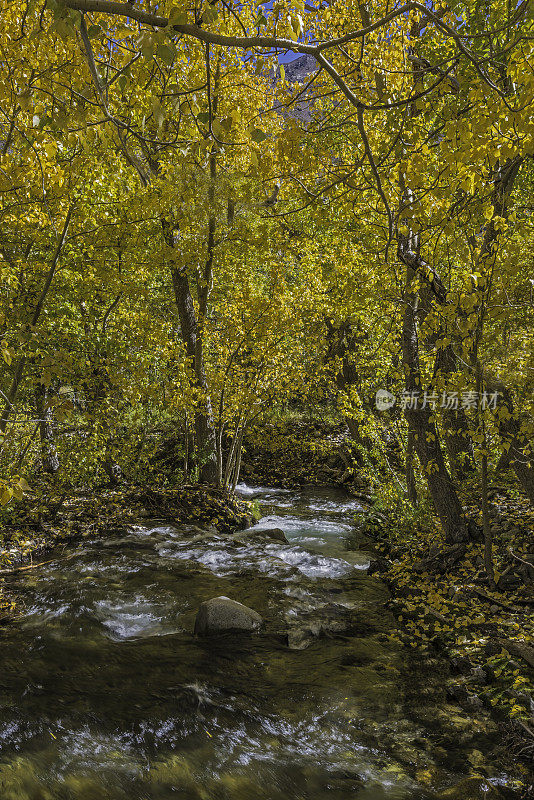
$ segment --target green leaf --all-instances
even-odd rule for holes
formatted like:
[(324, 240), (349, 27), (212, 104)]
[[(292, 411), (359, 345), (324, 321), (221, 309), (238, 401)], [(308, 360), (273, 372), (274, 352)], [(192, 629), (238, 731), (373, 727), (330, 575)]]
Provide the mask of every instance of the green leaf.
[(152, 104), (154, 119), (159, 128), (162, 126), (165, 119), (165, 114), (162, 106), (158, 100), (155, 97)]
[(188, 23), (187, 13), (182, 10), (184, 9), (173, 8), (170, 13), (168, 25), (170, 26), (179, 25), (183, 25)]
[(96, 38), (102, 34), (102, 28), (98, 25), (90, 25), (87, 32), (89, 39), (91, 39)]
[(163, 62), (169, 66), (171, 66), (174, 61), (175, 55), (175, 51), (171, 46), (164, 44), (160, 44), (157, 48), (156, 52), (159, 57)]
[(255, 142), (260, 143), (263, 141), (268, 138), (267, 134), (263, 133), (265, 132), (258, 128), (256, 128), (252, 131), (251, 135), (251, 139)]
[(131, 28), (126, 25), (119, 25), (114, 33), (114, 38), (119, 39), (123, 39), (128, 37), (134, 34), (135, 30)]
[(206, 23), (210, 23), (215, 21), (218, 17), (218, 13), (217, 9), (213, 7), (208, 7), (202, 16), (202, 21)]
[(13, 490), (9, 487), (5, 486), (0, 489), (0, 505), (5, 506), (11, 499), (13, 495)]

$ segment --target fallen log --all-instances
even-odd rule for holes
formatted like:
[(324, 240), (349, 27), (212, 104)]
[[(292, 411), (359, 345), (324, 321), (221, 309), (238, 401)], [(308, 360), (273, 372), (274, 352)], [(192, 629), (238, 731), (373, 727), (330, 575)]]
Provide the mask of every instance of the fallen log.
[(534, 668), (534, 647), (518, 641), (500, 639), (499, 642), (502, 646), (505, 649), (512, 655), (521, 659), (527, 663), (530, 667)]
[(510, 612), (514, 613), (515, 609), (501, 601), (488, 595), (481, 591), (475, 588), (471, 588), (471, 592), (487, 602), (498, 606)]

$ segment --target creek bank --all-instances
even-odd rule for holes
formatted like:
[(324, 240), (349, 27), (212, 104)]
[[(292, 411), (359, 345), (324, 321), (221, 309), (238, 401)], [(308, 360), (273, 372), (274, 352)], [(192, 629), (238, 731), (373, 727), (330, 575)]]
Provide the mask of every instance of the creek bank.
[[(492, 492), (491, 513), (497, 586), (493, 591), (488, 587), (483, 560), (483, 541), (470, 542), (452, 564), (437, 563), (438, 569), (430, 572), (428, 554), (435, 555), (443, 546), (437, 524), (433, 529), (418, 528), (409, 535), (381, 514), (369, 513), (361, 529), (374, 543), (374, 557), (368, 573), (378, 575), (388, 586), (392, 595), (389, 605), (399, 624), (398, 638), (405, 646), (429, 653), (439, 653), (449, 664), (446, 688), (448, 701), (459, 705), (475, 719), (489, 713), (499, 726), (510, 758), (518, 760), (525, 775), (525, 797), (534, 797), (534, 653), (533, 642), (534, 569), (529, 565), (534, 562), (533, 531), (534, 514), (526, 499), (513, 496), (503, 488)], [(474, 514), (476, 505), (467, 510)]]
[[(81, 490), (60, 496), (41, 496), (37, 499), (27, 498), (4, 515), (2, 547), (0, 551), (0, 577), (13, 571), (31, 568), (34, 561), (42, 559), (48, 551), (60, 545), (81, 541), (88, 537), (109, 537), (146, 518), (156, 518), (170, 524), (195, 526), (202, 532), (210, 530), (228, 534), (247, 528), (255, 522), (254, 514), (246, 502), (221, 490), (199, 485), (186, 485), (179, 488), (148, 488), (141, 486), (129, 486), (123, 489), (110, 489), (92, 493)], [(14, 610), (12, 600), (4, 597), (4, 605), (0, 604), (0, 619)]]

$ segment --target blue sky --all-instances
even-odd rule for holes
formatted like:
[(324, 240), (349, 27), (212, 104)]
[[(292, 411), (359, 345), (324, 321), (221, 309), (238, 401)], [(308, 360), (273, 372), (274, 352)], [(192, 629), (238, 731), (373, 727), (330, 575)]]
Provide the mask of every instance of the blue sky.
[(287, 52), (289, 53), (282, 54), (278, 56), (278, 59), (279, 63), (288, 63), (294, 60), (299, 57), (300, 57), (301, 54), (296, 53), (292, 52)]

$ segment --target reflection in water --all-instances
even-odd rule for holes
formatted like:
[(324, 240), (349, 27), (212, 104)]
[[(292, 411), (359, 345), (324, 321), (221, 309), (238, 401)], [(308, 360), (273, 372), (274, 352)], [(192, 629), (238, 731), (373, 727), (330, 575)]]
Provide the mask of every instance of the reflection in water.
[[(469, 752), (487, 748), (488, 733), (472, 729), (462, 737), (448, 727), (451, 709), (442, 705), (439, 670), (431, 675), (388, 639), (392, 622), (384, 608), (386, 593), (380, 582), (366, 575), (367, 554), (349, 548), (354, 540), (352, 517), (361, 508), (340, 492), (316, 491), (306, 494), (240, 485), (241, 495), (260, 499), (266, 514), (259, 527), (282, 527), (290, 543), (232, 539), (196, 529), (140, 525), (121, 537), (85, 544), (76, 557), (15, 578), (13, 584), (25, 605), (24, 617), (5, 634), (0, 685), (0, 795), (3, 800), (145, 800), (175, 797), (212, 800), (379, 800), (383, 798), (436, 798), (465, 774)], [(249, 638), (235, 634), (211, 639), (195, 639), (191, 633), (197, 608), (202, 601), (224, 593), (258, 610), (266, 620), (263, 633)], [(496, 767), (486, 766), (487, 788), (505, 780)]]

